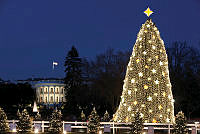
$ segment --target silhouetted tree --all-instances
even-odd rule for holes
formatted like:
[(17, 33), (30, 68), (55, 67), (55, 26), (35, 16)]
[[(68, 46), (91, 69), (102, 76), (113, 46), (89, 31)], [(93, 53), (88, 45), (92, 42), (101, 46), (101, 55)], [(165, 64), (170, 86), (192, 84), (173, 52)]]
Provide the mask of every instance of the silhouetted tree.
[(66, 96), (65, 94), (66, 100), (66, 104), (65, 108), (67, 113), (72, 114), (79, 114), (77, 113), (78, 109), (78, 102), (81, 96), (80, 96), (79, 92), (82, 86), (82, 71), (81, 73), (82, 60), (79, 56), (77, 49), (76, 49), (73, 45), (71, 49), (68, 53), (65, 60), (65, 69), (66, 75), (64, 79), (64, 83), (67, 85), (65, 86), (66, 92)]
[(168, 54), (169, 64), (169, 69), (171, 82), (173, 91), (173, 95), (175, 99), (175, 111), (184, 111), (190, 120), (190, 115), (196, 111), (200, 110), (200, 102), (197, 98), (200, 94), (200, 85), (198, 84), (199, 78), (198, 69), (199, 71), (200, 63), (199, 54), (196, 48), (193, 47), (188, 45), (187, 42), (174, 42), (167, 50)]
[(4, 82), (0, 84), (0, 92), (1, 90), (0, 97), (0, 106), (3, 107), (8, 116), (9, 117), (16, 116), (16, 113), (17, 109), (22, 109), (29, 108), (30, 110), (30, 104), (34, 104), (32, 103), (34, 102), (36, 97), (35, 95), (35, 91), (30, 84), (26, 83), (22, 84), (20, 83), (16, 84), (12, 83), (4, 83)]
[(91, 61), (90, 65), (90, 69), (91, 91), (92, 95), (91, 97), (92, 103), (98, 110), (101, 115), (103, 115), (105, 110), (108, 110), (111, 114), (115, 111), (117, 107), (119, 102), (123, 84), (124, 77), (126, 70), (126, 68), (130, 54), (129, 52), (123, 52), (121, 51), (115, 52), (114, 49), (108, 48), (105, 53), (100, 54), (96, 56), (95, 60)]

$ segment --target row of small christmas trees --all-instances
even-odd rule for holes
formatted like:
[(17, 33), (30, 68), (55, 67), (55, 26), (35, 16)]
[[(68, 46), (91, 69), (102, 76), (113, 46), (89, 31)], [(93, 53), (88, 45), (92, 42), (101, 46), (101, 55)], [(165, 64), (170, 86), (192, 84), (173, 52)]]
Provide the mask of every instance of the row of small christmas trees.
[[(187, 125), (186, 117), (185, 117), (183, 112), (180, 112), (176, 115), (175, 120), (175, 124), (173, 126), (172, 134), (188, 134), (188, 129), (186, 125)], [(134, 120), (131, 124), (131, 129), (130, 133), (133, 134), (142, 134), (143, 128), (144, 128), (143, 124), (143, 120), (140, 115), (139, 113), (136, 113)]]
[[(108, 112), (106, 111), (102, 119), (101, 120), (101, 121), (108, 122), (110, 121), (110, 116)], [(87, 119), (83, 111), (81, 113), (81, 119), (82, 121), (86, 121)], [(97, 113), (94, 107), (93, 110), (94, 111), (92, 111), (90, 116), (89, 117), (93, 114), (96, 113), (97, 115)]]
[[(21, 133), (30, 132), (32, 129), (32, 120), (26, 109), (24, 109), (20, 114), (20, 112), (18, 109), (17, 116), (19, 121), (17, 124), (17, 129), (19, 133)], [(62, 114), (60, 110), (55, 109), (52, 113), (50, 119), (49, 129), (49, 133), (55, 134), (58, 133), (62, 132), (62, 126), (63, 128), (62, 119)], [(98, 132), (100, 125), (100, 118), (95, 109), (95, 107), (89, 116), (88, 123), (88, 129), (90, 133), (94, 133)], [(7, 121), (7, 117), (6, 114), (2, 108), (0, 108), (0, 132), (8, 132), (9, 130), (9, 125)], [(103, 121), (109, 121), (109, 115), (107, 111), (106, 111), (105, 115), (104, 113)], [(82, 121), (86, 121), (86, 117), (82, 110), (81, 117)], [(36, 120), (37, 120), (41, 118), (41, 117), (39, 113), (35, 116)]]
[[(21, 133), (31, 132), (32, 128), (32, 120), (26, 109), (25, 109), (20, 113), (18, 109), (17, 115), (19, 122), (17, 124), (17, 130), (20, 134)], [(62, 130), (62, 119), (61, 121), (62, 115), (60, 110), (59, 112), (56, 108), (56, 110), (54, 110), (50, 118), (50, 122), (49, 133), (56, 134), (56, 133), (60, 133)], [(0, 106), (0, 133), (5, 133), (9, 131), (9, 125), (7, 121), (7, 116), (3, 109)], [(36, 117), (36, 118), (40, 118), (39, 116), (41, 115), (37, 114)]]
[[(17, 125), (18, 132), (22, 133), (29, 132), (31, 131), (32, 127), (32, 121), (26, 109), (24, 109), (20, 114), (19, 110), (17, 114), (19, 121)], [(51, 115), (50, 120), (50, 122), (49, 133), (56, 134), (58, 134), (62, 132), (62, 124), (61, 117), (62, 119), (62, 114), (60, 110), (55, 109)], [(175, 121), (176, 122), (173, 127), (173, 134), (187, 134), (188, 132), (188, 130), (186, 126), (186, 119), (183, 112), (179, 112), (176, 116)], [(89, 116), (88, 123), (88, 129), (89, 133), (96, 133), (99, 131), (100, 127), (100, 118), (95, 109), (95, 107)], [(132, 123), (131, 124), (131, 129), (130, 133), (133, 134), (141, 134), (143, 130), (144, 126), (143, 125), (143, 120), (140, 115), (139, 113), (135, 113), (134, 119)], [(7, 121), (7, 117), (6, 114), (2, 108), (0, 108), (0, 131), (1, 133), (10, 131), (9, 130), (9, 125)], [(109, 115), (107, 111), (105, 112), (103, 119), (105, 121), (109, 121)], [(82, 120), (86, 120), (85, 114), (82, 111), (81, 116)]]

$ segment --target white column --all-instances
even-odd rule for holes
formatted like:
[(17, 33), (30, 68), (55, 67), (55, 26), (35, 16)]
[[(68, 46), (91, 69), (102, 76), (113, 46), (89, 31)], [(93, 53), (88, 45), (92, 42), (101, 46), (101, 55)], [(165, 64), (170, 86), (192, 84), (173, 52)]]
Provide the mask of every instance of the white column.
[(114, 124), (114, 120), (113, 123), (113, 134), (115, 134)]
[(63, 133), (65, 131), (64, 128), (64, 120), (63, 123)]
[(170, 124), (168, 124), (168, 134), (170, 134)]
[(49, 104), (49, 86), (47, 87), (48, 91), (48, 106)]
[(53, 86), (54, 96), (54, 106), (55, 104), (55, 86)]
[(44, 121), (42, 121), (42, 127), (41, 125), (42, 129), (42, 132), (44, 132)]

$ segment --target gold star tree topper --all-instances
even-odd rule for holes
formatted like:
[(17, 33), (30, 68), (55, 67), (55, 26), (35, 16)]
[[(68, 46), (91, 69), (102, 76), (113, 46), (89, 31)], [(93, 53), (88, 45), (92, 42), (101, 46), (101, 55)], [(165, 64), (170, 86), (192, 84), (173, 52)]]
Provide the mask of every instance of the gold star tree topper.
[(152, 14), (154, 13), (152, 12), (154, 11), (150, 10), (149, 6), (144, 12), (148, 17)]

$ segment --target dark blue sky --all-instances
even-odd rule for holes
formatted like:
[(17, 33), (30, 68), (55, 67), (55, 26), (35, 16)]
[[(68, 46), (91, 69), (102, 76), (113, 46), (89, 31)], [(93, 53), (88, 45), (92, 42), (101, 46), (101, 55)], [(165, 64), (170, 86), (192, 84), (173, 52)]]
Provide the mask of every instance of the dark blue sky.
[[(177, 40), (183, 41), (185, 40), (196, 46), (199, 44), (200, 38), (200, 0), (19, 0), (0, 0), (0, 77), (6, 80), (26, 79), (33, 75), (36, 77), (60, 77), (64, 76), (63, 67), (64, 59), (69, 49), (74, 45), (78, 48), (80, 55), (84, 57), (93, 58), (95, 55), (105, 51), (109, 47), (111, 47), (122, 50), (131, 50), (135, 42), (137, 34), (141, 26), (148, 18), (142, 13), (149, 6), (154, 12), (151, 18), (153, 19), (160, 31), (162, 37), (166, 44), (170, 43)], [(54, 60), (59, 62), (59, 66), (52, 73), (52, 61)]]

